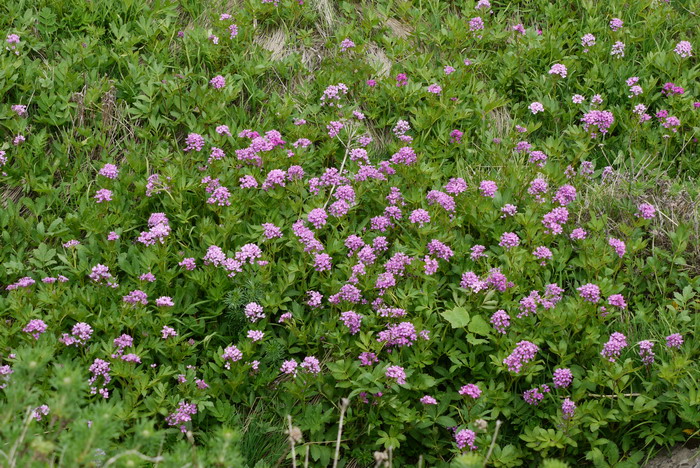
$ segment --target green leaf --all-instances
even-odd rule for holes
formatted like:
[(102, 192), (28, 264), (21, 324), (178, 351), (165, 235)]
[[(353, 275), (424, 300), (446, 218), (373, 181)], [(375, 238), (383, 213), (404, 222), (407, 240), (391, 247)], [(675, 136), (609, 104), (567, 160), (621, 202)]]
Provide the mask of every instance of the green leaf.
[(490, 335), (491, 331), (490, 326), (480, 315), (474, 316), (469, 324), (468, 329), (471, 332), (479, 335), (486, 336)]
[(445, 320), (449, 322), (452, 328), (462, 328), (466, 326), (470, 323), (470, 317), (467, 311), (464, 307), (456, 307), (452, 309), (444, 311), (440, 314)]

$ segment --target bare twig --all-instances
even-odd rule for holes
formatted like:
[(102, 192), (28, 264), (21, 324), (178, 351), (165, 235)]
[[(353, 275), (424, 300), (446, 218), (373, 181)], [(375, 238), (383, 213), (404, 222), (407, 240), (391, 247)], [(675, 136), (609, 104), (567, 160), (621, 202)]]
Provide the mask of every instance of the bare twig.
[(296, 468), (296, 460), (295, 441), (293, 435), (293, 430), (291, 414), (287, 416), (288, 421), (289, 441), (291, 449), (292, 460), (292, 464), (293, 468)]
[(349, 404), (349, 399), (343, 398), (341, 401), (340, 412), (339, 427), (337, 437), (335, 453), (333, 463), (333, 468), (337, 468), (339, 457), (340, 448), (342, 432), (345, 412)]
[(484, 465), (482, 466), (486, 467), (489, 459), (494, 449), (498, 433), (501, 425), (502, 425), (502, 421), (498, 420), (497, 420), (491, 443), (488, 451), (484, 461)]
[(126, 451), (114, 456), (107, 461), (104, 466), (106, 467), (111, 465), (116, 462), (120, 458), (129, 455), (134, 455), (148, 462), (153, 463), (157, 463), (163, 461), (163, 457), (150, 457), (135, 450), (128, 450)]

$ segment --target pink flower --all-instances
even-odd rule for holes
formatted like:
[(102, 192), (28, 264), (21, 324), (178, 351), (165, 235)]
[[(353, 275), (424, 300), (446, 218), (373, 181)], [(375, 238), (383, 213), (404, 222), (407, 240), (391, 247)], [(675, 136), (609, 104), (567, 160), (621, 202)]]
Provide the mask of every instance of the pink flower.
[(426, 396), (421, 397), (419, 401), (423, 404), (426, 405), (435, 405), (439, 402), (433, 397), (429, 395), (424, 395)]
[(442, 90), (441, 86), (440, 86), (437, 84), (431, 84), (428, 88), (428, 92), (434, 94), (438, 95), (441, 94)]
[(247, 337), (251, 339), (254, 342), (261, 341), (264, 336), (264, 332), (257, 330), (249, 330), (247, 334)]
[(455, 440), (458, 448), (462, 450), (468, 446), (471, 451), (475, 451), (478, 448), (475, 444), (476, 434), (474, 431), (467, 429), (463, 429), (455, 434)]
[(480, 182), (480, 191), (482, 196), (494, 198), (495, 194), (498, 189), (496, 183), (490, 180), (485, 180)]
[(688, 41), (681, 41), (675, 46), (674, 52), (683, 58), (687, 58), (692, 56), (692, 44)]
[(519, 341), (516, 347), (510, 355), (504, 359), (503, 364), (505, 364), (510, 372), (520, 373), (524, 364), (528, 363), (533, 360), (536, 354), (539, 350), (538, 346), (528, 341)]
[(554, 74), (558, 75), (562, 78), (566, 78), (567, 76), (567, 68), (562, 64), (554, 64), (551, 68), (548, 73), (550, 74)]
[(355, 335), (360, 329), (363, 316), (352, 311), (347, 311), (342, 313), (340, 318), (344, 325), (349, 328), (351, 335)]
[(355, 47), (355, 43), (351, 40), (347, 38), (342, 41), (340, 45), (341, 49), (341, 53), (342, 52), (348, 51), (347, 50)]
[(540, 112), (544, 112), (544, 107), (541, 103), (536, 101), (536, 102), (531, 103), (528, 107), (532, 114), (536, 114)]
[(34, 319), (29, 321), (29, 323), (24, 327), (23, 331), (32, 335), (35, 340), (38, 340), (42, 334), (46, 331), (47, 327), (46, 323), (42, 320), (38, 319)]
[(622, 28), (623, 24), (624, 24), (622, 20), (618, 18), (613, 18), (609, 23), (610, 29), (612, 29), (612, 31), (616, 31)]
[(507, 329), (510, 325), (510, 316), (503, 310), (497, 310), (491, 317), (490, 321), (492, 325), (498, 332), (502, 334), (506, 334)]
[(161, 331), (162, 337), (164, 340), (170, 337), (175, 337), (178, 335), (176, 331), (172, 328), (164, 325)]
[(170, 297), (166, 296), (162, 296), (158, 298), (155, 301), (156, 306), (163, 307), (171, 307), (175, 305), (173, 301)]
[(475, 400), (480, 397), (482, 392), (476, 384), (468, 384), (461, 387), (458, 394), (468, 396)]
[(508, 250), (514, 247), (519, 245), (521, 239), (515, 233), (509, 232), (505, 232), (501, 237), (499, 244), (499, 246), (503, 247)]
[(611, 362), (616, 362), (616, 360), (620, 355), (623, 348), (627, 347), (626, 337), (622, 333), (614, 332), (610, 337), (609, 341), (605, 344), (603, 349), (600, 354), (605, 357)]
[(399, 366), (389, 366), (385, 372), (385, 376), (390, 379), (395, 379), (396, 383), (401, 385), (406, 383), (406, 375), (403, 367)]
[(567, 388), (571, 384), (573, 379), (573, 375), (569, 368), (561, 368), (555, 370), (553, 374), (553, 380), (555, 388)]
[(580, 297), (589, 302), (596, 303), (600, 301), (600, 288), (596, 285), (592, 283), (587, 283), (576, 289), (579, 293)]
[(622, 258), (624, 255), (626, 251), (626, 246), (624, 242), (618, 239), (610, 237), (608, 240), (609, 245), (614, 248), (614, 249), (619, 257)]
[(669, 348), (673, 348), (680, 349), (680, 348), (684, 341), (681, 335), (677, 333), (675, 333), (666, 337), (666, 346)]
[(260, 320), (265, 318), (267, 316), (263, 312), (263, 307), (255, 302), (251, 302), (246, 305), (244, 309), (245, 316), (247, 317), (250, 322), (254, 323)]
[(647, 203), (643, 203), (638, 206), (638, 212), (634, 215), (640, 217), (644, 219), (651, 219), (655, 217), (656, 213), (656, 208), (652, 205)]
[(100, 175), (110, 179), (116, 179), (119, 173), (119, 170), (117, 166), (113, 164), (105, 164), (100, 170), (98, 173)]
[(113, 194), (111, 190), (105, 189), (101, 189), (96, 192), (94, 198), (96, 201), (96, 203), (101, 203), (105, 202), (112, 201), (112, 196)]

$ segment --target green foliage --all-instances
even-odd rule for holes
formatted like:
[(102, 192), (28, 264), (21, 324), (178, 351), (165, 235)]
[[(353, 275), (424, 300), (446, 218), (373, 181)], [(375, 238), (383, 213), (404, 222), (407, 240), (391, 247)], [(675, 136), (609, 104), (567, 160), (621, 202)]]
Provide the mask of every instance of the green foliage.
[[(0, 466), (291, 466), (287, 414), (303, 436), (296, 446), (298, 465), (327, 466), (333, 462), (342, 398), (350, 399), (341, 430), (340, 466), (374, 466), (376, 462), (408, 467), (637, 466), (653, 451), (685, 441), (700, 421), (698, 218), (700, 66), (697, 61), (697, 0), (687, 2), (493, 1), (490, 11), (475, 9), (476, 1), (280, 1), (278, 5), (249, 0), (233, 4), (195, 0), (19, 0), (0, 4), (2, 31), (21, 37), (14, 50), (7, 41), (0, 54), (0, 285), (0, 386)], [(320, 207), (330, 212), (341, 185), (351, 185), (356, 199), (345, 216), (329, 216), (324, 226), (311, 229), (334, 265), (329, 271), (316, 271), (313, 248), (306, 248), (292, 226)], [(567, 184), (577, 187), (562, 235), (548, 233), (541, 220), (559, 204), (551, 200), (557, 188)], [(559, 303), (520, 317), (522, 300), (554, 283), (565, 290)], [(203, 261), (210, 246), (218, 246), (230, 261), (249, 243), (261, 247), (261, 258), (226, 267)], [(261, 186), (271, 172), (297, 165), (306, 175), (266, 189), (241, 189), (241, 177), (252, 176)], [(592, 108), (613, 112), (614, 121), (607, 134), (592, 138), (580, 119)], [(453, 212), (425, 197), (454, 178), (464, 178), (469, 189), (453, 196)], [(400, 189), (405, 204), (386, 232), (375, 227), (393, 185)], [(287, 143), (260, 151), (260, 165), (245, 158), (251, 130), (269, 139), (272, 129)], [(540, 349), (519, 373), (510, 371), (503, 360), (525, 339)], [(376, 285), (391, 256), (401, 253), (413, 259), (385, 291)], [(390, 346), (379, 334), (408, 321), (417, 333), (409, 346)], [(154, 212), (167, 215), (169, 233), (149, 246), (140, 241)], [(368, 246), (385, 236), (388, 249), (373, 246), (361, 269), (345, 241), (359, 235)], [(470, 271), (486, 282), (497, 267), (513, 286), (470, 288), (461, 276)], [(369, 134), (368, 161), (380, 171), (363, 181), (361, 165), (350, 152)], [(624, 333), (628, 344), (612, 363), (600, 353), (614, 332)], [(66, 345), (65, 338), (77, 323), (88, 323), (94, 332), (84, 345)], [(317, 357), (321, 372), (283, 373), (284, 363)], [(205, 176), (229, 190), (228, 204), (211, 203)], [(515, 147), (523, 140), (549, 156), (541, 168)], [(474, 430), (476, 451), (467, 453), (455, 446), (456, 431)], [(89, 381), (96, 358), (110, 363), (110, 380)], [(578, 295), (577, 287), (598, 284), (603, 298), (594, 305)], [(571, 368), (574, 382), (563, 388), (552, 387), (553, 370)], [(330, 167), (344, 172), (347, 182), (313, 185)], [(339, 317), (350, 309), (363, 316), (358, 333), (352, 333)], [(362, 292), (362, 300), (328, 300), (350, 283)], [(548, 181), (547, 199), (537, 200), (527, 189), (536, 177)], [(324, 90), (343, 82), (338, 107), (322, 104)], [(108, 266), (114, 287), (89, 279), (97, 264)], [(493, 327), (492, 316), (498, 309), (508, 312), (511, 324), (505, 334)], [(407, 145), (418, 155), (415, 164), (387, 163)], [(450, 247), (455, 257), (441, 259), (427, 248), (433, 238)], [(653, 341), (656, 362), (644, 365), (637, 342)], [(634, 215), (640, 202), (654, 203), (659, 213), (651, 221)], [(194, 405), (190, 420), (169, 424), (182, 402)], [(524, 392), (550, 385), (538, 405), (525, 403)], [(673, 50), (682, 39), (694, 43), (693, 57), (682, 58)], [(481, 180), (494, 180), (499, 188), (492, 199), (478, 192)], [(414, 209), (426, 209), (432, 219), (423, 226), (408, 220)], [(518, 233), (520, 244), (508, 250), (498, 243), (505, 232)], [(38, 319), (48, 326), (36, 340), (24, 327)], [(663, 126), (662, 109), (681, 120), (676, 132)], [(252, 323), (244, 309), (254, 301), (266, 315)], [(185, 149), (192, 132), (205, 138), (204, 150)], [(686, 342), (678, 349), (665, 347), (665, 337), (679, 332)], [(264, 238), (264, 222), (282, 227), (282, 238)], [(148, 305), (124, 302), (135, 289), (147, 294)], [(107, 162), (120, 167), (117, 179), (97, 175)], [(391, 365), (405, 369), (406, 384), (386, 376)], [(482, 394), (476, 400), (459, 392), (465, 384), (477, 384)], [(551, 249), (552, 259), (542, 263), (532, 253), (539, 245)], [(633, 97), (626, 80), (636, 75), (644, 93)], [(615, 41), (625, 41), (625, 58), (610, 57)], [(622, 258), (609, 245), (610, 236), (626, 242)], [(547, 73), (556, 62), (568, 68), (566, 79)], [(337, 137), (329, 137), (327, 125), (335, 120), (345, 124)], [(561, 412), (565, 397), (577, 404), (573, 418)], [(684, 88), (682, 95), (661, 93), (667, 81)], [(393, 129), (401, 119), (410, 124), (403, 141)], [(626, 308), (604, 302), (613, 294), (624, 294)], [(598, 41), (585, 52), (580, 37), (590, 32)], [(112, 191), (112, 200), (97, 204), (95, 196), (99, 189)], [(640, 103), (653, 118), (643, 123), (633, 109)], [(361, 365), (359, 353), (375, 353), (379, 362)], [(480, 15), (485, 29), (470, 32), (469, 20)], [(114, 341), (126, 333), (134, 343), (120, 350)], [(309, 304), (309, 290), (324, 294), (320, 306)], [(380, 313), (380, 304), (405, 311), (405, 316)], [(238, 361), (223, 358), (232, 345), (243, 354)], [(173, 308), (154, 305), (160, 296), (172, 297)], [(585, 240), (569, 238), (575, 227), (588, 231)], [(485, 257), (469, 256), (474, 245), (485, 245)], [(527, 106), (541, 101), (546, 111), (534, 115)], [(614, 16), (625, 22), (618, 32), (608, 26)], [(27, 276), (36, 284), (6, 289)], [(209, 82), (219, 74), (226, 82), (220, 90)], [(500, 211), (507, 204), (518, 205), (513, 217)], [(247, 337), (250, 330), (265, 332), (260, 342)], [(26, 116), (11, 109), (16, 103), (28, 106)], [(180, 263), (184, 258), (196, 259), (192, 271)], [(407, 85), (396, 86), (399, 73), (407, 74)], [(138, 355), (139, 363), (122, 360), (124, 354)], [(357, 45), (341, 52), (345, 37)], [(598, 108), (590, 103), (596, 93), (603, 98)], [(178, 334), (163, 339), (164, 325)], [(227, 155), (209, 158), (214, 147)], [(232, 137), (216, 129), (226, 124)]]

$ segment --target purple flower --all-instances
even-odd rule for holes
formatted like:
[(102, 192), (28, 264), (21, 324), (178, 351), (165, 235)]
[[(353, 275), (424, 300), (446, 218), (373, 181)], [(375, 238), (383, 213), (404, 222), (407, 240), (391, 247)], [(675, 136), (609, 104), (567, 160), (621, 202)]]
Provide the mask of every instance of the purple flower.
[(117, 166), (113, 164), (108, 163), (103, 166), (98, 173), (100, 175), (107, 178), (112, 179), (116, 179), (119, 173), (119, 170)]
[(191, 416), (197, 413), (197, 409), (195, 404), (189, 403), (182, 401), (179, 405), (178, 409), (173, 413), (166, 417), (166, 422), (171, 426), (179, 426), (180, 431), (183, 433), (187, 432), (186, 423), (191, 421)]
[(652, 205), (647, 203), (643, 203), (638, 206), (638, 212), (634, 215), (640, 217), (644, 219), (651, 219), (655, 217), (656, 213), (656, 208)]
[(470, 397), (475, 400), (479, 398), (482, 392), (476, 384), (468, 384), (461, 387), (458, 394)]
[(654, 363), (655, 355), (653, 351), (653, 342), (647, 340), (643, 340), (638, 343), (640, 349), (639, 354), (643, 363), (647, 366), (649, 366)]
[(112, 201), (112, 196), (113, 194), (111, 190), (105, 189), (101, 189), (96, 192), (94, 198), (96, 201), (96, 203), (101, 203), (105, 202)]
[[(414, 325), (410, 322), (402, 322), (395, 325), (390, 325), (384, 330), (378, 333), (377, 338), (377, 342), (384, 343), (389, 347), (398, 346), (396, 347), (411, 346), (417, 338), (417, 334)], [(359, 330), (359, 321), (355, 330), (355, 331)], [(353, 327), (351, 327), (351, 334), (355, 334), (353, 331)]]
[(562, 78), (566, 78), (567, 76), (567, 67), (562, 64), (554, 64), (551, 68), (548, 73), (550, 74), (554, 74), (558, 75)]
[(692, 56), (692, 44), (688, 41), (681, 41), (675, 46), (674, 52), (683, 58), (687, 58)]
[(614, 294), (608, 297), (608, 304), (612, 306), (618, 307), (622, 309), (626, 309), (627, 305), (624, 298), (621, 294)]
[(533, 255), (538, 259), (542, 260), (541, 265), (545, 265), (545, 261), (550, 260), (554, 257), (550, 249), (544, 246), (539, 246), (533, 251)]
[(670, 335), (666, 337), (666, 346), (669, 348), (673, 348), (680, 349), (680, 348), (684, 341), (681, 335), (677, 333)]
[(264, 332), (257, 330), (249, 330), (247, 334), (247, 337), (251, 339), (254, 342), (261, 341), (264, 336)]
[(442, 90), (441, 86), (440, 86), (437, 84), (431, 84), (428, 88), (428, 92), (434, 94), (438, 95), (441, 94)]
[(42, 334), (46, 331), (47, 327), (46, 323), (42, 320), (38, 319), (34, 319), (29, 321), (29, 323), (24, 327), (23, 331), (26, 333), (30, 333), (35, 340), (38, 340)]
[(162, 296), (158, 298), (155, 301), (156, 306), (163, 307), (171, 307), (175, 305), (171, 297), (166, 296)]
[(622, 258), (624, 255), (626, 251), (626, 246), (624, 242), (618, 239), (610, 237), (608, 240), (609, 245), (615, 250), (618, 256), (618, 257)]
[(395, 379), (397, 384), (406, 384), (406, 375), (403, 367), (399, 366), (389, 366), (385, 372), (385, 376), (391, 379)]
[(613, 45), (611, 49), (610, 55), (614, 57), (617, 57), (621, 58), (625, 56), (625, 43), (621, 41), (616, 41)]
[(471, 19), (470, 18), (469, 25), (470, 31), (474, 31), (483, 30), (484, 28), (484, 23), (481, 17), (475, 17)]
[(480, 183), (480, 190), (482, 195), (486, 197), (494, 198), (495, 194), (498, 189), (496, 183), (490, 180), (485, 180)]
[(600, 300), (600, 290), (598, 286), (592, 283), (587, 283), (576, 289), (579, 293), (580, 297), (589, 302), (596, 303)]
[(259, 320), (264, 319), (266, 315), (263, 312), (263, 307), (255, 302), (251, 302), (246, 305), (244, 309), (244, 313), (245, 315), (251, 323), (255, 323)]
[(364, 352), (359, 355), (359, 359), (361, 363), (361, 366), (369, 366), (374, 364), (378, 362), (379, 361), (377, 357), (374, 353), (368, 352)]
[(421, 397), (419, 401), (423, 404), (426, 405), (435, 405), (437, 404), (437, 400), (433, 397), (429, 395), (424, 395), (426, 396)]
[(175, 337), (178, 335), (176, 331), (172, 328), (164, 325), (161, 331), (162, 337), (164, 340), (170, 337)]
[(315, 270), (319, 272), (331, 270), (332, 266), (332, 257), (325, 253), (318, 253), (314, 255), (314, 266)]
[(242, 359), (243, 355), (241, 351), (237, 347), (232, 345), (224, 349), (224, 353), (221, 356), (224, 361), (224, 366), (227, 370), (231, 368), (231, 363), (236, 362)]
[(202, 150), (204, 146), (205, 142), (204, 138), (200, 135), (196, 133), (190, 133), (187, 137), (185, 142), (186, 146), (183, 151), (186, 152), (193, 150), (198, 152)]
[(520, 373), (524, 364), (528, 363), (533, 360), (536, 354), (539, 350), (538, 346), (528, 341), (519, 341), (516, 347), (510, 355), (504, 359), (503, 364), (505, 364), (510, 372)]
[(355, 43), (351, 40), (349, 38), (345, 38), (340, 44), (341, 52), (343, 52), (347, 51), (347, 50), (355, 47)]
[(566, 388), (572, 383), (573, 379), (573, 375), (570, 369), (566, 368), (561, 368), (555, 370), (553, 374), (553, 382), (555, 388)]
[(458, 448), (462, 450), (468, 446), (470, 450), (474, 451), (478, 448), (475, 444), (476, 434), (474, 431), (467, 429), (463, 429), (455, 434), (455, 440)]
[(614, 122), (614, 117), (612, 112), (606, 111), (592, 110), (584, 115), (581, 120), (584, 124), (584, 130), (589, 131), (589, 128), (593, 127), (590, 132), (591, 137), (593, 138), (597, 137), (598, 133), (602, 134), (606, 134), (611, 126)]
[(493, 326), (498, 332), (502, 334), (506, 334), (507, 329), (510, 325), (510, 316), (503, 310), (497, 310), (491, 317), (490, 321)]
[(319, 229), (326, 224), (328, 214), (326, 212), (323, 208), (314, 208), (308, 215), (308, 221), (313, 224), (316, 229)]
[(316, 357), (312, 356), (307, 356), (300, 365), (301, 368), (308, 373), (315, 374), (319, 374), (321, 371), (320, 362)]
[(499, 244), (499, 246), (503, 247), (508, 250), (514, 247), (519, 245), (521, 239), (515, 233), (509, 232), (505, 232), (501, 237)]
[(544, 112), (544, 106), (539, 102), (536, 101), (531, 103), (528, 107), (532, 114), (536, 114), (540, 112)]
[(562, 415), (563, 419), (567, 420), (573, 418), (576, 408), (576, 406), (574, 402), (567, 397), (562, 403), (561, 410), (562, 408)]
[(586, 238), (588, 233), (584, 230), (580, 228), (576, 228), (571, 232), (570, 237), (573, 240), (582, 240)]
[(622, 28), (623, 24), (624, 24), (622, 20), (618, 18), (613, 18), (609, 23), (610, 28), (612, 31), (616, 31)]
[(422, 209), (416, 209), (411, 213), (409, 217), (409, 221), (414, 224), (419, 224), (419, 227), (423, 227), (423, 224), (430, 223), (431, 219), (430, 214), (426, 210)]
[(352, 311), (347, 311), (342, 313), (340, 318), (344, 325), (349, 328), (351, 335), (355, 335), (360, 329), (363, 316)]
[(627, 347), (626, 337), (621, 333), (615, 331), (610, 337), (608, 342), (604, 345), (603, 349), (600, 354), (606, 358), (611, 362), (616, 362), (616, 360), (620, 355), (623, 348)]

